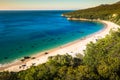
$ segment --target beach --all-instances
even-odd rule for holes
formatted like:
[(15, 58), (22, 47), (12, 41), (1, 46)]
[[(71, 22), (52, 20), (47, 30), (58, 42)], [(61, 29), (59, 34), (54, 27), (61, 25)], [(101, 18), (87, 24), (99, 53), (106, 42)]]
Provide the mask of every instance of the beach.
[[(118, 25), (108, 21), (98, 20), (94, 20), (100, 22), (104, 24), (105, 24), (105, 25), (104, 29), (101, 30), (97, 32), (83, 38), (67, 44), (53, 49), (42, 52), (41, 52), (36, 55), (31, 56), (31, 58), (27, 59), (24, 61), (18, 60), (14, 62), (9, 64), (3, 65), (0, 66), (0, 71), (15, 71), (15, 72), (28, 69), (29, 67), (34, 65), (35, 66), (46, 62), (49, 56), (54, 56), (58, 54), (62, 55), (67, 53), (68, 54), (73, 56), (73, 57), (77, 56), (75, 55), (79, 53), (82, 54), (84, 56), (83, 50), (84, 51), (86, 49), (86, 45), (90, 42), (93, 41), (91, 42), (95, 42), (99, 39), (104, 38), (108, 33), (109, 35), (109, 31), (112, 30), (110, 29), (117, 30), (118, 26), (119, 27)], [(81, 19), (74, 18), (71, 20), (79, 20)]]

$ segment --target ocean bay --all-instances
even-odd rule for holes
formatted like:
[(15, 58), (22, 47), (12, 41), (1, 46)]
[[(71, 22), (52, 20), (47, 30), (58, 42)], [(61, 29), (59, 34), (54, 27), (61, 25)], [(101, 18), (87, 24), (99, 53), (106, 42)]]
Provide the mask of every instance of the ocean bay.
[(7, 63), (22, 57), (32, 55), (37, 53), (40, 52), (60, 46), (76, 40), (86, 36), (90, 34), (94, 33), (104, 28), (104, 25), (101, 23), (96, 22), (78, 21), (69, 21), (64, 17), (61, 16), (62, 13), (68, 12), (70, 11), (0, 11), (0, 56), (0, 64), (2, 64)]

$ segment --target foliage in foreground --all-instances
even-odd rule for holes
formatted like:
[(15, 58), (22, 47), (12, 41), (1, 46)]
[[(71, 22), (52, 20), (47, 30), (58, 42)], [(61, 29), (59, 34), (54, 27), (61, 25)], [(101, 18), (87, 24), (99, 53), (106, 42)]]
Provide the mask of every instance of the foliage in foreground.
[[(73, 57), (67, 54), (65, 55), (58, 55), (53, 57), (49, 57), (49, 59), (47, 63), (41, 64), (37, 66), (32, 66), (31, 68), (24, 71), (16, 72), (1, 72), (0, 75), (0, 80), (120, 80), (120, 28), (117, 32), (113, 32), (111, 31), (110, 35), (107, 35), (106, 38), (98, 40), (97, 43), (92, 43), (92, 42), (87, 45), (87, 48), (84, 53), (85, 53), (85, 56), (82, 60), (79, 56), (79, 54), (77, 57)], [(118, 24), (120, 24), (120, 18), (119, 14), (120, 12), (120, 8), (118, 4), (115, 4), (115, 7), (110, 5), (105, 5), (99, 6), (103, 8), (99, 8), (97, 6), (96, 11), (97, 9), (99, 10), (95, 13), (97, 14), (92, 13), (95, 12), (94, 9), (94, 8), (89, 10), (89, 9), (84, 11), (83, 9), (84, 14), (77, 14), (81, 12), (82, 11), (73, 12), (72, 15), (73, 17), (79, 17), (81, 16), (83, 18), (95, 18), (95, 19), (99, 17), (101, 19), (107, 20), (107, 19), (114, 22)], [(109, 13), (109, 17), (111, 18), (108, 18), (107, 13)], [(108, 8), (106, 8), (106, 6), (111, 6)], [(113, 14), (113, 12), (115, 12), (116, 15)], [(110, 13), (112, 16), (114, 17), (110, 17)], [(72, 13), (68, 14), (66, 15), (71, 15), (71, 14)], [(114, 9), (117, 11), (114, 11), (112, 10)], [(93, 10), (92, 12), (88, 12), (89, 11), (90, 11)], [(105, 10), (107, 9), (108, 11)], [(92, 14), (94, 14), (94, 15), (91, 15)], [(104, 9), (104, 13), (103, 11)], [(86, 13), (90, 13), (88, 14)]]
[(96, 43), (91, 43), (87, 45), (87, 49), (85, 51), (85, 57), (81, 60), (79, 56), (75, 57), (73, 57), (67, 54), (65, 55), (58, 55), (53, 57), (49, 57), (49, 58), (48, 62), (45, 63), (38, 66), (34, 66), (29, 69), (28, 69), (24, 71), (16, 72), (1, 72), (0, 75), (0, 80), (120, 80), (120, 30), (117, 31), (119, 32), (112, 32), (111, 30), (111, 34), (106, 36), (106, 38), (98, 40), (98, 42)]

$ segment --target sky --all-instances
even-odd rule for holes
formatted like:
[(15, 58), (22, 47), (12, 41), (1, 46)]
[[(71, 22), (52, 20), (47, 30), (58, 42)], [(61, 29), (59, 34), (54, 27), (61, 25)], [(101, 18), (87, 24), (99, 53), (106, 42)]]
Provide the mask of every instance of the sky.
[(114, 3), (118, 1), (120, 1), (120, 0), (0, 0), (0, 10), (71, 10), (82, 9), (90, 7), (92, 7), (102, 4), (110, 4)]

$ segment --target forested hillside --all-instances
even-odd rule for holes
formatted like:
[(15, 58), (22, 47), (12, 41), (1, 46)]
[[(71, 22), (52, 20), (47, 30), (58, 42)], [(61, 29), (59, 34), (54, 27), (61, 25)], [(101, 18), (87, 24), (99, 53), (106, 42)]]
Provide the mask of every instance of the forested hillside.
[(110, 4), (106, 4), (91, 8), (80, 10), (78, 10), (73, 12), (62, 14), (67, 17), (82, 18), (91, 19), (95, 19), (108, 20), (116, 23), (120, 25), (120, 2), (117, 2), (117, 3), (109, 5)]
[[(113, 32), (115, 31), (111, 31), (109, 35), (102, 39), (99, 39), (96, 43), (90, 42), (87, 46), (86, 50), (84, 52), (85, 56), (81, 60), (81, 55), (79, 54), (75, 57), (73, 57), (67, 54), (65, 55), (59, 55), (51, 57), (49, 57), (49, 59), (46, 63), (38, 65), (39, 66), (32, 66), (31, 68), (24, 71), (16, 72), (1, 72), (0, 75), (0, 80), (120, 80), (120, 29), (117, 30), (119, 31)], [(118, 24), (120, 24), (120, 4), (118, 3), (111, 5), (103, 5), (96, 7), (88, 9), (83, 10), (79, 10), (74, 12), (64, 14), (65, 16), (81, 18), (94, 19), (100, 19), (109, 20), (114, 22)]]

